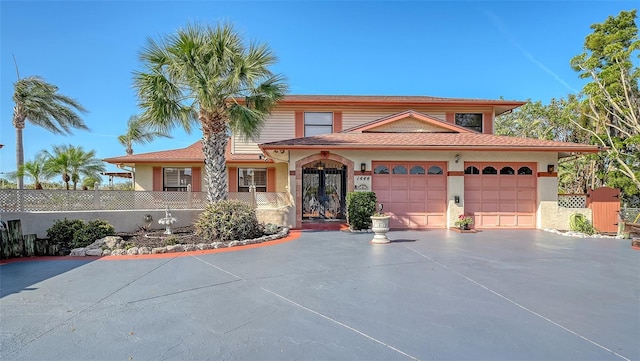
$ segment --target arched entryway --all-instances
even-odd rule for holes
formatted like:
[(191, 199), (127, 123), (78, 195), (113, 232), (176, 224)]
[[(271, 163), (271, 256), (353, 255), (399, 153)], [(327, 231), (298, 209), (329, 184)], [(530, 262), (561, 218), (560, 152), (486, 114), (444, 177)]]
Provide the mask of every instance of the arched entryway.
[[(329, 202), (322, 208), (317, 204), (317, 211), (311, 212), (313, 207), (307, 206), (305, 217), (312, 220), (315, 215), (320, 219), (321, 211), (324, 219), (342, 219), (346, 217), (345, 207), (346, 193), (353, 190), (353, 161), (340, 155), (322, 151), (295, 161), (295, 175), (296, 223), (296, 228), (302, 228), (304, 201), (313, 202), (311, 195), (315, 196), (315, 201), (320, 202), (325, 201)], [(335, 212), (336, 203), (341, 207)], [(312, 187), (317, 187), (317, 194)], [(305, 191), (305, 186), (310, 188)], [(338, 217), (336, 218), (325, 218), (327, 217)]]
[(345, 219), (345, 205), (347, 181), (346, 166), (339, 162), (331, 160), (319, 160), (307, 164), (302, 167), (303, 174), (302, 181), (302, 220), (328, 220)]

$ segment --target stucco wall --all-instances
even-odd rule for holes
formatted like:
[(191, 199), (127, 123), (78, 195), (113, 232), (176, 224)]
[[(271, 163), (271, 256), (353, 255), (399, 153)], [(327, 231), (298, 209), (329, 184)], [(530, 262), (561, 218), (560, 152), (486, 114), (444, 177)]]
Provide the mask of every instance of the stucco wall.
[[(1, 220), (5, 222), (9, 220), (21, 219), (23, 234), (36, 234), (40, 237), (46, 237), (46, 230), (52, 226), (56, 220), (69, 219), (81, 219), (86, 221), (98, 219), (106, 220), (115, 227), (117, 232), (128, 232), (135, 231), (141, 227), (149, 224), (152, 229), (164, 229), (162, 225), (158, 224), (159, 219), (165, 217), (165, 210), (121, 210), (117, 211), (98, 211), (92, 212), (88, 211), (66, 212), (46, 212), (0, 213)], [(273, 223), (282, 226), (292, 227), (295, 223), (292, 207), (284, 207), (276, 209), (258, 209), (256, 213), (259, 223)], [(202, 210), (171, 210), (171, 215), (178, 220), (174, 227), (181, 227), (191, 225), (198, 217)], [(150, 224), (146, 222), (143, 217), (148, 214), (154, 218)]]
[(592, 222), (593, 218), (592, 210), (588, 208), (572, 208), (558, 207), (556, 202), (545, 201), (540, 203), (540, 207), (542, 215), (540, 224), (538, 228), (542, 229), (549, 228), (547, 229), (570, 230), (570, 215), (577, 213), (581, 213), (585, 215), (587, 219)]
[[(464, 172), (464, 162), (536, 162), (536, 172), (546, 172), (550, 163), (557, 169), (557, 152), (487, 152), (429, 151), (350, 150), (335, 150), (325, 149), (329, 152), (352, 160), (356, 171), (347, 176), (360, 174), (360, 164), (365, 162), (367, 171), (371, 171), (372, 161), (380, 160), (397, 161), (446, 161), (448, 172)], [(537, 177), (537, 199), (536, 228), (546, 228), (564, 215), (563, 210), (556, 210), (551, 206), (542, 204), (553, 204), (557, 209), (557, 193), (558, 185), (556, 177)], [(458, 216), (464, 212), (464, 176), (460, 175), (448, 176), (447, 185), (447, 194), (448, 204), (447, 213), (448, 227), (452, 227)], [(290, 152), (289, 158), (289, 171), (295, 171), (295, 162), (310, 155), (317, 154), (322, 150), (302, 150)], [(295, 200), (295, 176), (289, 176), (290, 191)], [(568, 226), (568, 215), (565, 223), (561, 222), (556, 224), (565, 230)], [(460, 203), (455, 205), (454, 196), (460, 196)], [(455, 162), (455, 155), (459, 155), (459, 162)]]

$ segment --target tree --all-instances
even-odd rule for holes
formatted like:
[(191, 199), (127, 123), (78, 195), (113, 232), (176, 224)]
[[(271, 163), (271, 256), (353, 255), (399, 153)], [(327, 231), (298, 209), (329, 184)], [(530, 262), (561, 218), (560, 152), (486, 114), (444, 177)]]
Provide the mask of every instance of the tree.
[(44, 169), (51, 174), (60, 174), (67, 190), (71, 189), (69, 183), (73, 182), (73, 189), (77, 190), (77, 185), (80, 180), (81, 176), (90, 177), (100, 179), (100, 172), (105, 172), (105, 166), (100, 160), (96, 158), (94, 149), (86, 153), (82, 147), (76, 147), (72, 145), (58, 145), (53, 147), (53, 152), (45, 151), (46, 158)]
[(227, 180), (225, 150), (231, 131), (249, 139), (256, 139), (270, 111), (285, 94), (287, 87), (282, 76), (273, 74), (268, 68), (276, 62), (276, 58), (266, 44), (252, 42), (246, 46), (231, 24), (219, 24), (215, 27), (195, 24), (178, 30), (176, 34), (167, 36), (157, 41), (149, 39), (140, 56), (144, 69), (134, 73), (134, 83), (143, 111), (141, 119), (163, 134), (175, 127), (181, 127), (190, 133), (192, 125), (198, 123), (202, 131), (202, 142), (205, 161), (204, 172), (208, 201), (213, 202), (227, 199)]
[[(14, 85), (13, 101), (15, 102), (12, 123), (16, 129), (16, 164), (18, 169), (24, 164), (23, 131), (27, 120), (34, 125), (39, 126), (55, 134), (71, 134), (71, 128), (89, 130), (77, 112), (82, 113), (86, 112), (85, 108), (72, 98), (58, 93), (58, 87), (48, 83), (39, 77), (32, 76), (18, 80)], [(18, 176), (18, 189), (23, 189), (23, 177)]]
[(614, 183), (625, 190), (627, 196), (640, 193), (640, 90), (637, 85), (640, 72), (635, 59), (640, 59), (640, 41), (638, 37), (638, 29), (635, 23), (636, 10), (623, 11), (616, 17), (609, 16), (603, 23), (592, 25), (593, 33), (585, 37), (584, 52), (571, 60), (572, 67), (579, 72), (581, 77), (592, 80), (583, 87), (584, 101), (584, 115), (588, 123), (584, 124), (574, 122), (579, 128), (590, 133), (595, 142), (604, 148), (607, 156), (605, 160), (607, 177)]
[[(574, 95), (570, 94), (566, 98), (552, 99), (546, 106), (539, 101), (535, 102), (529, 101), (512, 112), (498, 116), (495, 125), (496, 134), (503, 135), (551, 140), (567, 142), (590, 143), (590, 134), (573, 125), (573, 120), (581, 117), (579, 99)], [(602, 161), (598, 155), (581, 155), (560, 159), (558, 173), (559, 189), (560, 193), (585, 193), (589, 186), (593, 187), (602, 181), (599, 177)]]
[(132, 146), (134, 143), (143, 144), (147, 143), (158, 137), (164, 137), (171, 138), (171, 136), (163, 132), (153, 131), (149, 129), (148, 124), (143, 123), (138, 116), (131, 116), (128, 121), (126, 133), (118, 136), (118, 140), (125, 148), (127, 155), (133, 155), (133, 150)]
[(27, 176), (33, 179), (34, 185), (34, 189), (43, 189), (41, 181), (45, 181), (49, 179), (50, 175), (44, 170), (44, 164), (46, 160), (44, 152), (39, 152), (33, 161), (28, 161), (21, 165), (16, 172), (10, 176), (17, 178)]

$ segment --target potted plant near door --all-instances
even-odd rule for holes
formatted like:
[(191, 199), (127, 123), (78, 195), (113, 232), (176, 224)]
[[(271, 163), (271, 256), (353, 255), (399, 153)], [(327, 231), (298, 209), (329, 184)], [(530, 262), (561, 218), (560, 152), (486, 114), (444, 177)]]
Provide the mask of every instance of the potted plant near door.
[(371, 228), (374, 233), (374, 237), (371, 241), (371, 243), (389, 243), (390, 241), (387, 236), (387, 232), (389, 231), (389, 224), (390, 216), (383, 212), (383, 205), (379, 203), (379, 210), (377, 211), (370, 217), (372, 221), (372, 228)]
[(473, 225), (473, 221), (472, 217), (468, 216), (467, 216), (463, 214), (458, 217), (458, 221), (457, 219), (454, 223), (454, 225), (458, 227), (462, 230), (469, 230), (471, 225), (472, 223)]

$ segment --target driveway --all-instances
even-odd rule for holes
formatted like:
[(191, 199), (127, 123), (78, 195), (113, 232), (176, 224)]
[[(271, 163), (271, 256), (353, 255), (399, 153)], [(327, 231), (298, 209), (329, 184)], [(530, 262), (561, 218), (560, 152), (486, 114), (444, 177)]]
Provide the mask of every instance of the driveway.
[(10, 263), (0, 266), (0, 360), (369, 360), (640, 360), (640, 252), (631, 249), (629, 240), (601, 239), (576, 239), (539, 231), (489, 231), (473, 234), (460, 234), (446, 230), (390, 232), (391, 244), (370, 245), (371, 234), (334, 231), (306, 232), (291, 242), (221, 253), (200, 253), (166, 258), (45, 260)]

